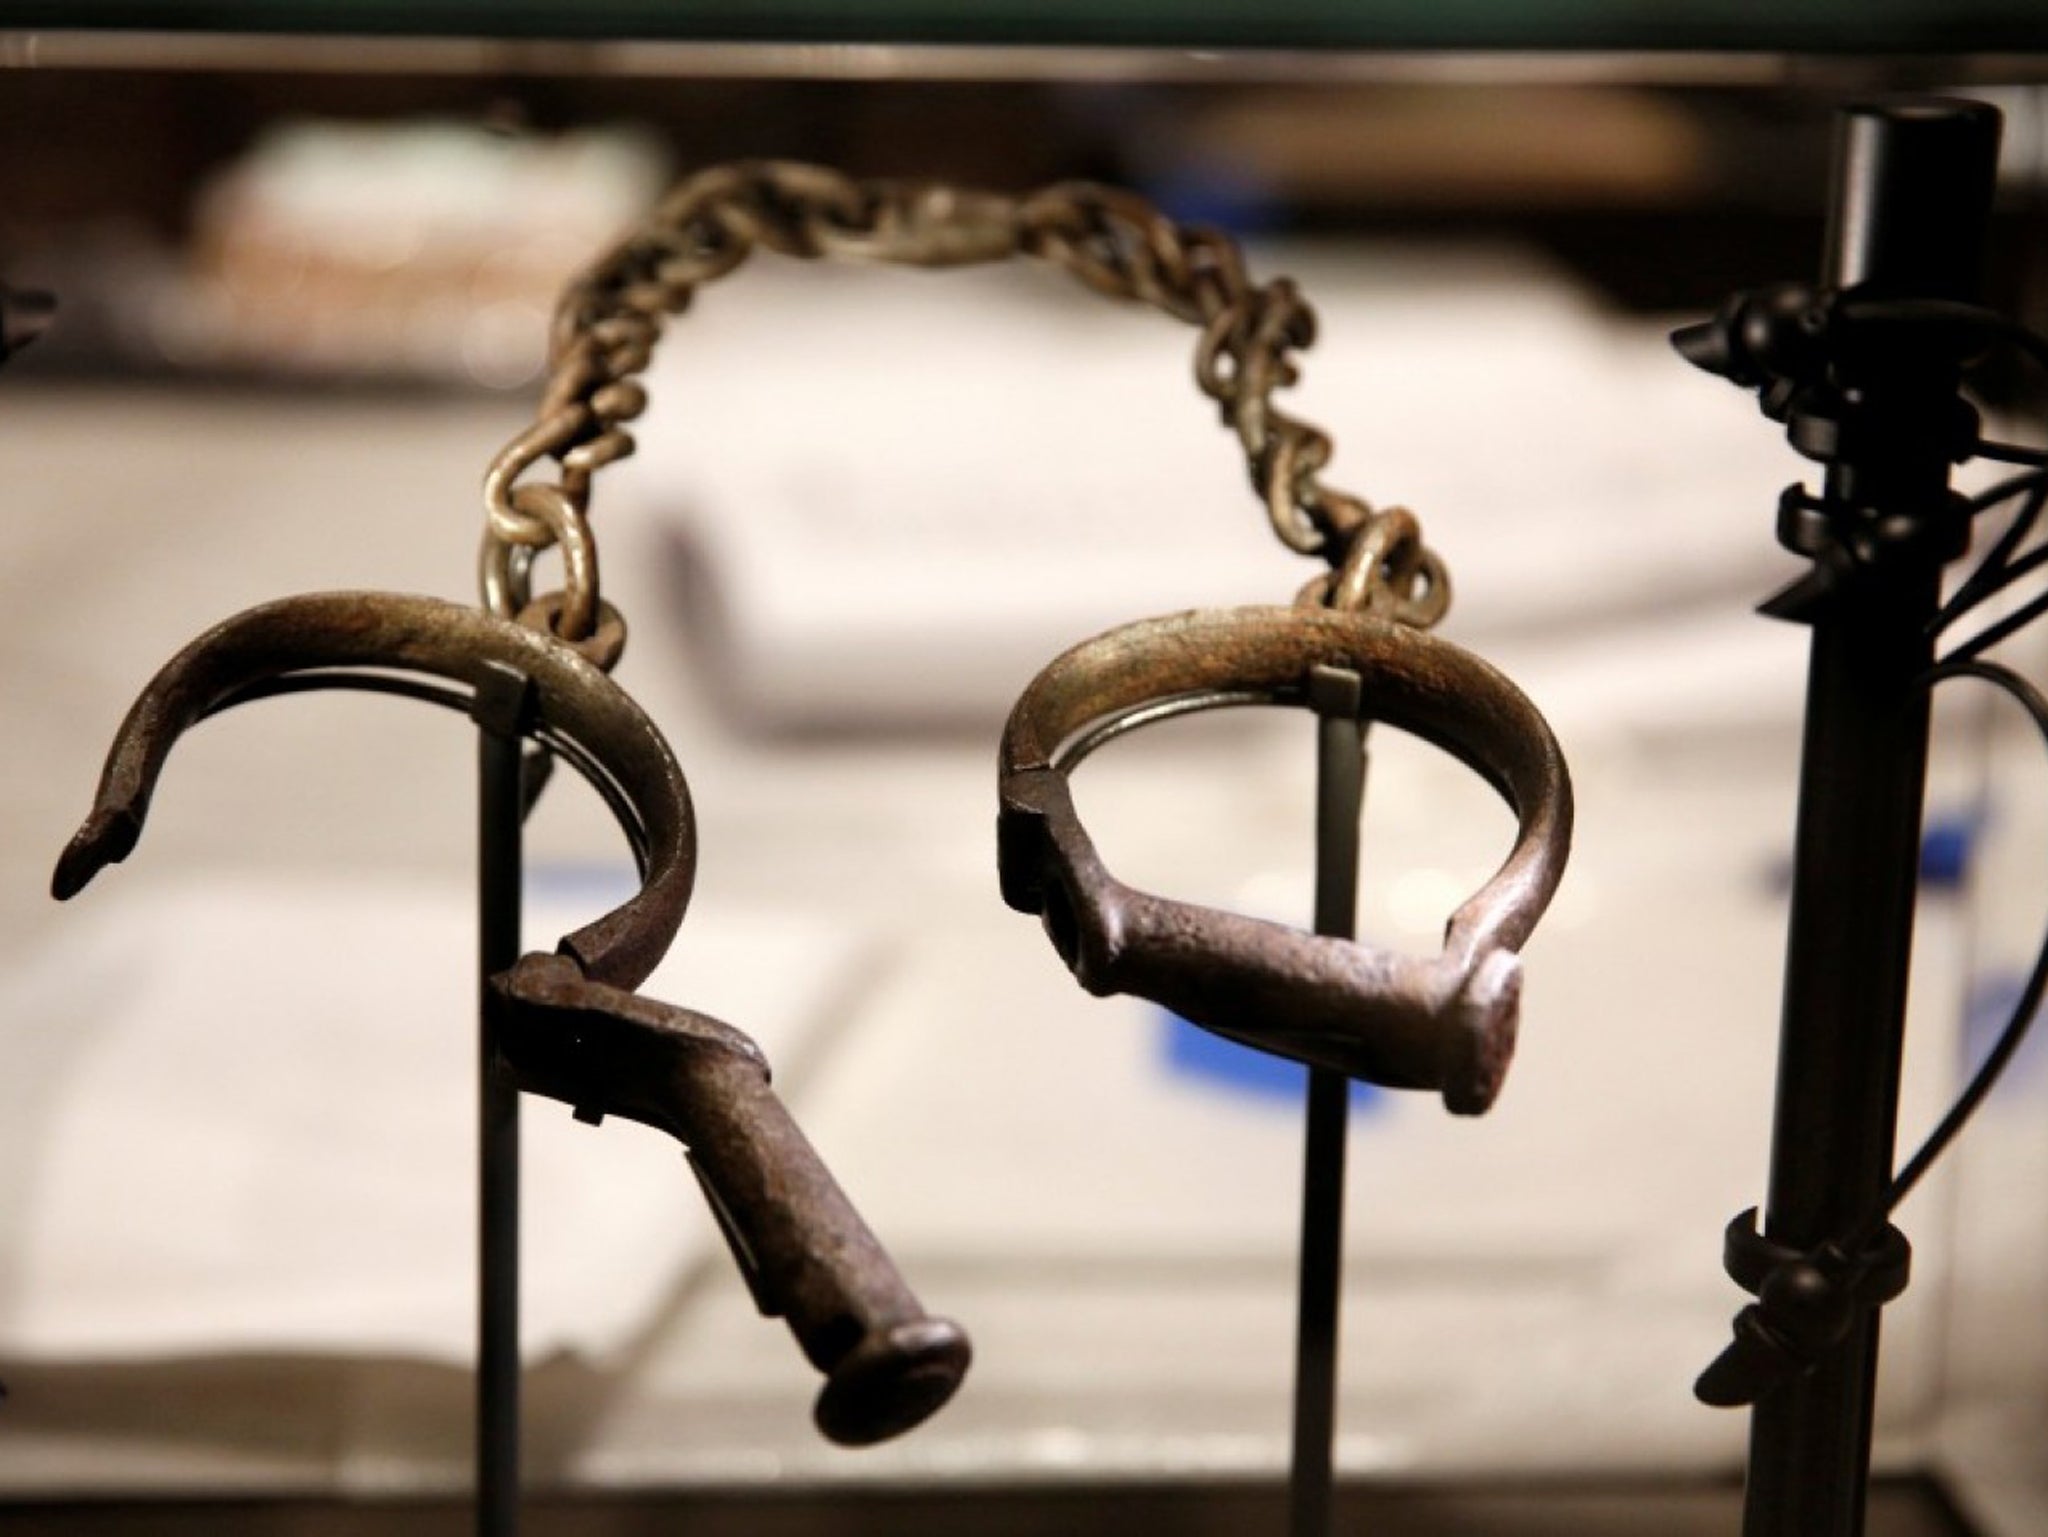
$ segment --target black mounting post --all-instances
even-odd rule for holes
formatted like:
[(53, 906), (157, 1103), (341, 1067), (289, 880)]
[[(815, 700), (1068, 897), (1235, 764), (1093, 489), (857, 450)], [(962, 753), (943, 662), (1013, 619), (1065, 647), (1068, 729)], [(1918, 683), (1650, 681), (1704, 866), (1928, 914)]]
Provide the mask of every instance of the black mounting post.
[(522, 672), (496, 665), (476, 693), (472, 712), (478, 726), (479, 837), (479, 1217), (478, 1352), (475, 1383), (475, 1531), (479, 1537), (514, 1537), (518, 1529), (520, 1489), (519, 1198), (520, 1178), (519, 1091), (502, 1059), (488, 1006), (488, 979), (513, 967), (521, 953), (523, 821), (530, 804), (521, 736), (531, 719), (533, 684)]
[[(1289, 1529), (1290, 1537), (1330, 1537), (1347, 1136), (1350, 1080), (1341, 1073), (1311, 1066), (1308, 1072)], [(1317, 715), (1318, 759), (1314, 928), (1317, 934), (1351, 938), (1355, 933), (1361, 811), (1365, 776), (1365, 722), (1361, 719), (1363, 680), (1349, 669), (1317, 667), (1310, 678), (1310, 701)]]
[(1730, 1231), (1730, 1271), (1761, 1295), (1737, 1322), (1737, 1343), (1700, 1379), (1699, 1396), (1716, 1404), (1753, 1403), (1744, 1537), (1857, 1537), (1863, 1532), (1878, 1347), (1878, 1305), (1905, 1283), (1903, 1241), (1890, 1229), (1868, 1253), (1843, 1254), (1882, 1212), (1891, 1177), (1928, 737), (1927, 683), (1942, 567), (1968, 546), (1970, 509), (1948, 488), (1951, 468), (1975, 440), (1977, 419), (1958, 393), (1967, 344), (1952, 330), (1841, 325), (1842, 301), (1978, 301), (1997, 157), (1999, 114), (1980, 103), (1923, 98), (1850, 107), (1841, 116), (1824, 288), (1787, 285), (1734, 299), (1716, 320), (1673, 337), (1688, 360), (1762, 392), (1765, 414), (1787, 423), (1792, 445), (1827, 468), (1819, 496), (1791, 487), (1780, 504), (1779, 538), (1815, 565), (1763, 611), (1812, 628), (1773, 1139), (1762, 1237), (1741, 1217)]

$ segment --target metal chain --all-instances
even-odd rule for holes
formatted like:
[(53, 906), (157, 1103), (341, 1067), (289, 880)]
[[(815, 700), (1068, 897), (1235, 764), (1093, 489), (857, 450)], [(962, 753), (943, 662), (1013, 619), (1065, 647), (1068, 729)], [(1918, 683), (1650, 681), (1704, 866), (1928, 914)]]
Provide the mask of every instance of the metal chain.
[[(1409, 511), (1375, 508), (1319, 479), (1333, 452), (1329, 435), (1276, 407), (1273, 396), (1298, 378), (1291, 354), (1314, 340), (1314, 313), (1287, 278), (1253, 285), (1236, 244), (1219, 230), (1177, 225), (1134, 194), (1085, 183), (1058, 184), (1017, 198), (927, 184), (855, 180), (825, 168), (786, 162), (751, 162), (711, 168), (679, 184), (644, 223), (572, 282), (558, 305), (552, 330), (550, 378), (537, 421), (499, 452), (483, 481), (487, 523), (481, 559), (484, 601), (495, 613), (546, 626), (606, 664), (616, 656), (617, 615), (599, 601), (596, 549), (587, 518), (595, 473), (635, 448), (627, 427), (647, 406), (639, 375), (651, 360), (665, 317), (685, 311), (697, 289), (735, 269), (757, 248), (804, 260), (828, 257), (932, 267), (987, 263), (1023, 254), (1050, 262), (1106, 296), (1145, 303), (1200, 328), (1194, 378), (1238, 436), (1253, 484), (1278, 538), (1294, 552), (1320, 556), (1332, 567), (1301, 590), (1300, 602), (1371, 611), (1418, 627), (1436, 623), (1450, 601), (1448, 575)], [(559, 543), (564, 552), (565, 591), (530, 602), (529, 571), (534, 554)], [(529, 474), (550, 457), (560, 468), (553, 480)]]

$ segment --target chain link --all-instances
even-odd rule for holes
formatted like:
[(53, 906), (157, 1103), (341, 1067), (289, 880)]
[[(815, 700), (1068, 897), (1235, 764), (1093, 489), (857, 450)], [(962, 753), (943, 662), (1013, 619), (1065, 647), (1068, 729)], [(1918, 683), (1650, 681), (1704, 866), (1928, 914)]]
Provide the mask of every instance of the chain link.
[[(1371, 611), (1418, 627), (1436, 623), (1450, 601), (1449, 577), (1409, 511), (1382, 510), (1320, 481), (1333, 449), (1328, 434), (1276, 407), (1272, 397), (1298, 379), (1292, 354), (1314, 340), (1314, 313), (1285, 277), (1255, 286), (1232, 239), (1217, 230), (1177, 225), (1132, 193), (1075, 182), (1012, 198), (937, 185), (855, 180), (825, 168), (786, 162), (749, 162), (711, 168), (679, 184), (640, 227), (574, 280), (559, 302), (552, 329), (550, 377), (537, 421), (499, 452), (484, 480), (486, 528), (481, 562), (485, 602), (496, 613), (546, 624), (572, 643), (591, 637), (601, 612), (595, 546), (587, 521), (595, 473), (634, 451), (627, 427), (647, 406), (638, 376), (649, 364), (666, 318), (684, 312), (698, 288), (732, 271), (758, 248), (796, 259), (834, 258), (933, 267), (986, 263), (1023, 255), (1045, 260), (1102, 294), (1149, 305), (1201, 329), (1193, 363), (1196, 382), (1235, 432), (1273, 531), (1290, 550), (1326, 559), (1331, 569), (1302, 590), (1300, 602)], [(534, 554), (562, 545), (566, 590), (534, 603), (527, 578)], [(552, 482), (533, 473), (546, 458), (560, 467)]]

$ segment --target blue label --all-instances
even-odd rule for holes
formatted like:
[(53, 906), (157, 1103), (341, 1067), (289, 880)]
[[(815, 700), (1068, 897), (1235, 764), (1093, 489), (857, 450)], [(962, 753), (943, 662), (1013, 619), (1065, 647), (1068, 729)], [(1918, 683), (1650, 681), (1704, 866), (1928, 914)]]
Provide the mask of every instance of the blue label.
[[(1261, 1101), (1299, 1106), (1306, 1096), (1307, 1070), (1302, 1064), (1231, 1041), (1192, 1024), (1170, 1011), (1160, 1010), (1158, 1016), (1161, 1024), (1164, 1063), (1170, 1076), (1199, 1082)], [(1349, 1087), (1352, 1113), (1378, 1110), (1389, 1098), (1386, 1090), (1353, 1079)]]

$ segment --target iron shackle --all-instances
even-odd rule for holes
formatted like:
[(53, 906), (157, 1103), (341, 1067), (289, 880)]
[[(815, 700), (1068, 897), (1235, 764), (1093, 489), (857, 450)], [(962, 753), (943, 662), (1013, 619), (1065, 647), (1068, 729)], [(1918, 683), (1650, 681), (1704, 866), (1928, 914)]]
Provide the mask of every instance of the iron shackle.
[[(634, 993), (664, 955), (684, 916), (694, 879), (697, 838), (686, 779), (658, 727), (618, 685), (565, 642), (488, 613), (433, 598), (369, 592), (302, 595), (263, 605), (222, 622), (183, 649), (153, 677), (117, 731), (91, 812), (58, 861), (52, 893), (64, 900), (134, 849), (171, 748), (184, 732), (218, 710), (287, 689), (377, 686), (350, 668), (425, 673), (480, 692), (507, 668), (531, 683), (531, 733), (567, 758), (600, 789), (636, 849), (642, 885), (625, 903), (561, 939), (557, 954), (532, 953), (490, 980), (487, 997), (507, 1065), (522, 1089), (567, 1101), (588, 1121), (613, 1113), (654, 1126), (681, 1140), (764, 1315), (784, 1316), (807, 1356), (827, 1377), (814, 1417), (831, 1440), (862, 1445), (910, 1429), (950, 1399), (970, 1361), (970, 1345), (956, 1324), (928, 1315), (769, 1086), (769, 1067), (753, 1043), (734, 1027)], [(465, 709), (471, 696), (406, 688), (414, 696)]]
[[(1114, 629), (1066, 651), (1033, 680), (1010, 714), (1000, 749), (999, 870), (1008, 905), (1041, 916), (1059, 953), (1089, 992), (1143, 996), (1220, 1035), (1385, 1086), (1437, 1089), (1453, 1113), (1481, 1114), (1497, 1094), (1514, 1049), (1522, 984), (1519, 954), (1561, 878), (1572, 828), (1572, 793), (1561, 751), (1540, 712), (1506, 677), (1477, 657), (1422, 630), (1364, 613), (1302, 607), (1247, 607), (1187, 612)], [(1449, 752), (1483, 776), (1518, 814), (1518, 839), (1500, 870), (1450, 917), (1441, 954), (1418, 958), (1139, 891), (1111, 876), (1075, 811), (1067, 776), (1087, 751), (1123, 728), (1217, 702), (1307, 703), (1310, 676), (1318, 666), (1350, 669), (1363, 680), (1362, 716), (1407, 731)]]

